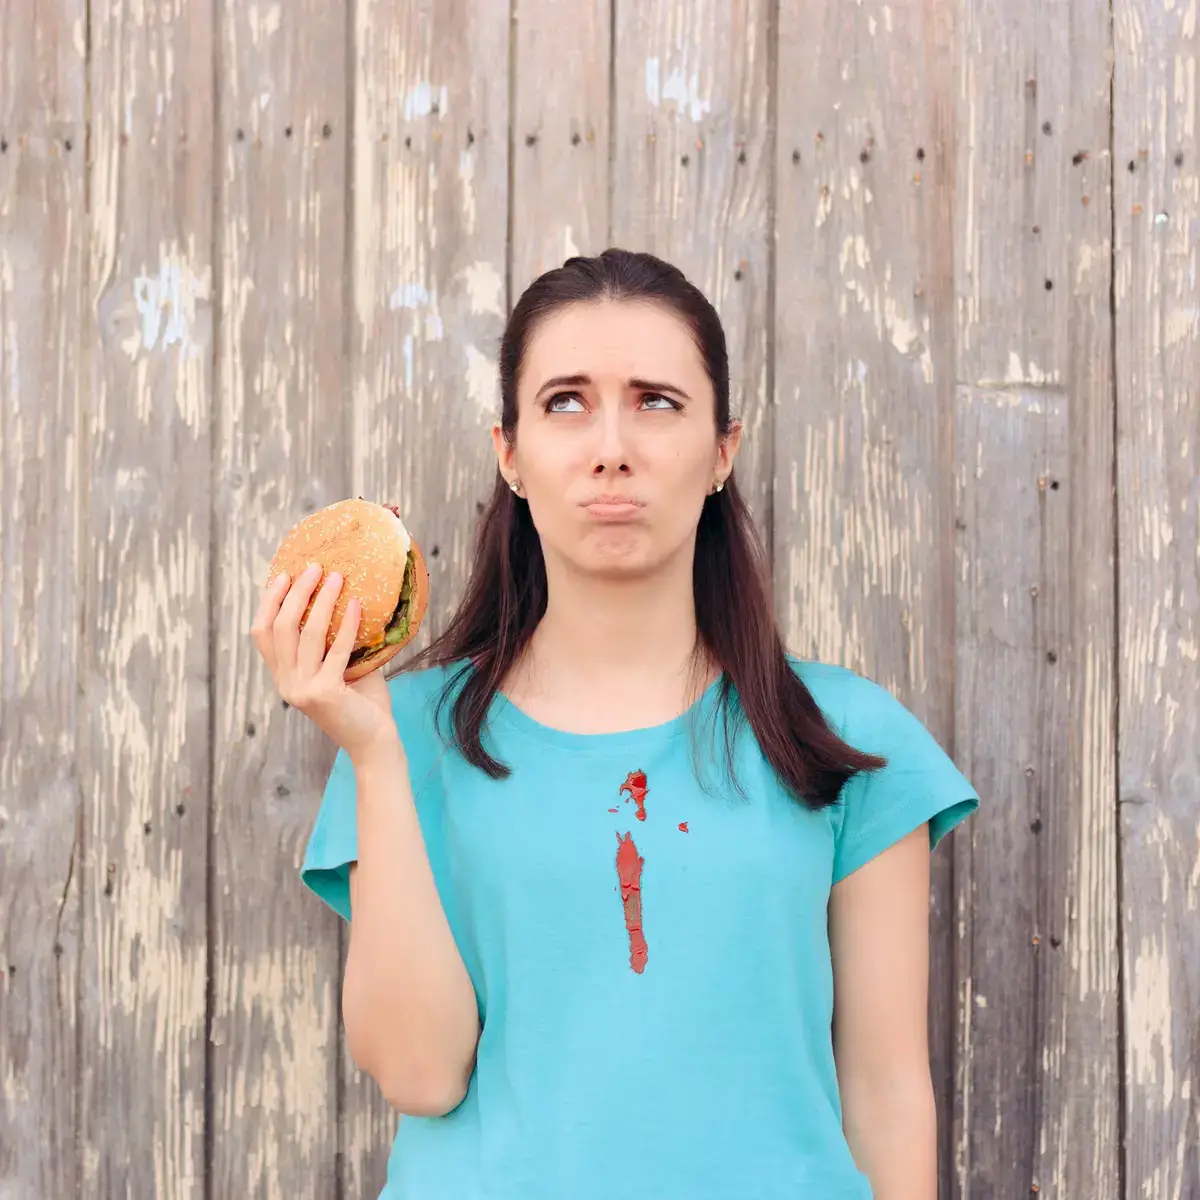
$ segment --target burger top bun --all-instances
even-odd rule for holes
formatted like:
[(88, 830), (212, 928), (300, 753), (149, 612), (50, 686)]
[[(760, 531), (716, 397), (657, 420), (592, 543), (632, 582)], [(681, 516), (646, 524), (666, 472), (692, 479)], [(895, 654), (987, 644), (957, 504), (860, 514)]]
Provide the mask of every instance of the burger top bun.
[[(333, 643), (351, 597), (359, 598), (363, 609), (354, 649), (379, 645), (379, 650), (352, 663), (345, 674), (348, 681), (363, 676), (392, 658), (417, 632), (429, 600), (428, 573), (423, 557), (399, 517), (390, 507), (360, 499), (346, 499), (317, 510), (295, 525), (280, 545), (269, 567), (267, 585), (284, 571), (294, 580), (313, 561), (322, 567), (321, 584), (332, 571), (343, 575), (343, 587), (336, 601), (327, 636), (326, 652)], [(410, 548), (415, 552), (415, 577), (408, 603), (408, 629), (403, 643), (383, 645), (384, 636), (399, 601)], [(319, 592), (319, 583), (301, 620), (302, 628)]]

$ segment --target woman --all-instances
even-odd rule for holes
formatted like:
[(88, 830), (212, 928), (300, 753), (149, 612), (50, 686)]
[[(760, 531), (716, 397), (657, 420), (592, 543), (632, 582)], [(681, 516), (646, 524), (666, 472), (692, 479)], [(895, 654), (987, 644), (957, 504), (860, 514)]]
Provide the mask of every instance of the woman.
[(383, 1196), (416, 1200), (784, 1199), (931, 1200), (936, 1196), (935, 1117), (926, 1038), (930, 848), (978, 805), (976, 794), (919, 722), (886, 691), (849, 670), (789, 657), (773, 624), (763, 557), (732, 474), (742, 429), (731, 419), (726, 341), (714, 308), (676, 269), (650, 256), (612, 250), (594, 259), (575, 258), (531, 284), (510, 317), (501, 348), (502, 417), (493, 434), (499, 469), (464, 601), (446, 631), (399, 676), (342, 683), (358, 617), (353, 607), (324, 659), (325, 634), (340, 581), (330, 577), (298, 632), (319, 571), (264, 594), (253, 634), (283, 697), (310, 717), (340, 746), (302, 866), (303, 882), (351, 923), (342, 1003), (349, 1051), (402, 1115)]

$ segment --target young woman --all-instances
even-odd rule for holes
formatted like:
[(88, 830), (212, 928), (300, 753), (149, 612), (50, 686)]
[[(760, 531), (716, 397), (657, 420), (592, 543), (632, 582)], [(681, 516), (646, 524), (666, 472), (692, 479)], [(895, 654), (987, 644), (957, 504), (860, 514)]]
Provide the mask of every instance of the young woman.
[(732, 472), (742, 430), (731, 418), (726, 343), (715, 309), (676, 269), (651, 256), (611, 250), (595, 259), (575, 258), (531, 284), (510, 317), (501, 348), (502, 416), (493, 434), (499, 469), (463, 603), (444, 633), (399, 676), (342, 683), (358, 619), (353, 604), (328, 656), (324, 641), (340, 579), (328, 579), (300, 633), (315, 575), (283, 582), (262, 597), (253, 634), (282, 694), (340, 746), (301, 868), (304, 883), (351, 924), (342, 1004), (349, 1051), (402, 1115), (383, 1196), (397, 1200), (795, 1200), (935, 1200), (935, 1115), (926, 1038), (930, 848), (979, 804), (974, 791), (920, 723), (885, 690), (852, 671), (789, 656), (774, 625), (763, 557)]

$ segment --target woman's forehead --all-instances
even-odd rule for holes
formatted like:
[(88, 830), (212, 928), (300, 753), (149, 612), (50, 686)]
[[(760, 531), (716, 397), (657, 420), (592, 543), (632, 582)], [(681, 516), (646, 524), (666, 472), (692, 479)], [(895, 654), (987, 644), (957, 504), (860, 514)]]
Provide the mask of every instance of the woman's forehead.
[(569, 305), (540, 323), (527, 348), (522, 381), (537, 388), (543, 379), (558, 375), (589, 374), (615, 374), (627, 377), (693, 379), (707, 374), (690, 328), (680, 317), (660, 304), (624, 301), (605, 301)]

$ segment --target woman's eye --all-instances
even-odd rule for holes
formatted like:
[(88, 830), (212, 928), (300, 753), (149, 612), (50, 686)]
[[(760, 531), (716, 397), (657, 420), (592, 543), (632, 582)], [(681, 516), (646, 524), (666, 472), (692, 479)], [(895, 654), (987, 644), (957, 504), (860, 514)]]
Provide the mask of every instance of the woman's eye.
[(666, 397), (660, 394), (652, 393), (647, 393), (642, 396), (643, 405), (652, 409), (675, 409), (679, 407), (677, 403)]
[[(546, 403), (545, 408), (547, 412), (575, 412), (582, 411), (583, 407), (580, 397), (575, 393), (560, 393), (551, 397)], [(573, 408), (567, 408), (568, 403), (576, 406)]]

